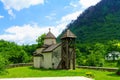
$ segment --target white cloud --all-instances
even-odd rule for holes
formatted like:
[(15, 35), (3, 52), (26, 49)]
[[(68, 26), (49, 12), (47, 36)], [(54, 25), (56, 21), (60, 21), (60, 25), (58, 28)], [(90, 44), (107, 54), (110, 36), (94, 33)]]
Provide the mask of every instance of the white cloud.
[(49, 15), (44, 17), (50, 20), (54, 20), (56, 15), (56, 13), (52, 13)]
[(65, 16), (64, 15), (60, 21), (62, 23), (67, 22), (68, 23), (72, 21), (70, 20), (74, 20), (78, 18), (77, 17), (83, 12), (81, 11), (78, 11), (74, 12)]
[(19, 11), (25, 8), (30, 8), (28, 7), (40, 4), (43, 4), (44, 2), (44, 0), (1, 0), (1, 2), (3, 2), (5, 9), (9, 11), (7, 12), (12, 16), (14, 16), (13, 11), (13, 9), (17, 11)]
[(102, 0), (80, 0), (79, 2), (81, 5), (83, 9), (84, 7), (84, 9), (89, 7), (93, 5), (95, 5), (100, 1)]
[(34, 5), (43, 4), (44, 2), (44, 0), (0, 0), (3, 2), (6, 9), (13, 9), (19, 11), (22, 9), (26, 8), (30, 8), (29, 7)]
[(10, 14), (14, 19), (15, 17), (15, 15), (12, 10), (13, 9), (9, 9), (8, 12), (9, 16)]
[(47, 27), (43, 26), (45, 27), (40, 27), (40, 26), (33, 24), (35, 25), (25, 24), (27, 25), (19, 26), (13, 26), (5, 30), (5, 34), (0, 35), (0, 39), (3, 39), (9, 41), (13, 41), (19, 44), (31, 44), (36, 43), (36, 40), (38, 37), (39, 36), (42, 34), (46, 33), (50, 30), (48, 29), (51, 28), (51, 32), (56, 36), (59, 36), (57, 35), (61, 33), (59, 32), (63, 30), (61, 26), (62, 26), (66, 27), (62, 24), (61, 24), (55, 27), (56, 26), (45, 26)]
[[(84, 10), (89, 7), (96, 4), (100, 1), (102, 0), (79, 0), (79, 2), (73, 1), (69, 3), (71, 4), (68, 4), (74, 8), (72, 9), (78, 8), (76, 9), (77, 11), (62, 17), (63, 18), (59, 21), (62, 25), (63, 22), (65, 26), (66, 25), (72, 21), (72, 20), (76, 20), (77, 18), (83, 11)], [(68, 6), (65, 6), (66, 9)], [(80, 9), (80, 7), (81, 7), (81, 8)], [(65, 23), (66, 23), (66, 24), (65, 25)]]
[(33, 25), (27, 24), (26, 24), (22, 26), (13, 26), (5, 30), (5, 34), (0, 35), (0, 39), (8, 40), (9, 41), (13, 41), (19, 44), (31, 44), (35, 43), (35, 42), (38, 37), (39, 36), (44, 33), (47, 33), (49, 28), (51, 28), (52, 32), (56, 37), (65, 29), (67, 24), (72, 20), (76, 19), (77, 17), (80, 13), (81, 12), (74, 12), (76, 13), (69, 14), (61, 18), (61, 19), (56, 26), (45, 26), (41, 27), (36, 24), (31, 24)]
[(44, 33), (48, 30), (48, 27), (44, 27), (44, 28), (37, 26), (39, 25), (33, 24), (35, 25), (26, 24), (22, 26), (13, 26), (5, 30), (6, 33), (2, 35), (0, 35), (0, 39), (8, 40), (9, 41), (13, 41), (19, 44), (31, 44), (36, 42), (34, 41), (38, 38), (37, 37)]
[[(13, 26), (5, 30), (5, 34), (1, 35), (0, 34), (0, 39), (9, 40), (9, 41), (13, 41), (19, 44), (32, 44), (36, 42), (34, 41), (38, 38), (37, 37), (44, 33), (47, 33), (49, 28), (51, 28), (52, 32), (55, 36), (57, 36), (66, 28), (66, 24), (67, 25), (73, 20), (77, 19), (77, 18), (82, 12), (83, 11), (79, 9), (78, 11), (68, 14), (64, 16), (58, 21), (57, 22), (56, 26), (42, 26), (42, 27), (35, 24), (31, 25), (32, 24), (25, 24), (22, 26)], [(19, 6), (17, 5), (14, 6), (10, 4), (7, 5), (9, 6), (5, 5), (6, 3), (4, 2), (5, 4), (4, 5), (9, 8), (7, 8), (7, 10), (11, 10), (14, 9), (19, 11), (20, 10), (24, 8), (26, 8), (30, 7), (30, 6), (38, 3), (38, 2), (37, 1), (43, 1), (44, 0), (37, 0), (36, 1), (36, 2), (34, 2), (35, 0), (27, 0), (26, 1), (31, 2), (31, 4), (29, 3), (29, 5), (23, 6), (25, 5), (24, 3), (22, 7), (20, 6), (21, 4)], [(89, 3), (88, 0), (81, 0), (78, 2), (80, 2), (79, 6), (82, 5), (82, 8), (86, 8), (92, 5), (94, 5), (99, 1), (101, 0), (89, 0)], [(15, 3), (19, 1), (17, 0), (1, 0), (4, 1), (9, 2), (9, 1), (13, 2), (16, 1)], [(46, 16), (46, 18), (50, 18), (51, 20), (51, 16), (56, 16), (56, 14), (51, 14), (48, 16)], [(71, 6), (76, 7), (76, 5), (72, 4), (71, 5)], [(24, 2), (25, 0), (21, 0), (18, 0)], [(43, 2), (40, 3), (40, 2), (39, 3), (40, 4), (42, 4)], [(11, 13), (12, 15), (12, 10)]]
[(66, 27), (72, 20), (76, 20), (78, 16), (82, 13), (81, 11), (77, 11), (66, 15), (61, 18), (62, 19), (58, 21), (55, 23), (59, 23), (58, 24), (55, 29), (56, 29), (57, 32), (58, 30), (58, 34), (55, 36), (58, 36)]
[(76, 8), (78, 5), (79, 4), (75, 3), (71, 2), (70, 5), (71, 6)]
[(0, 15), (0, 19), (4, 18), (5, 17)]

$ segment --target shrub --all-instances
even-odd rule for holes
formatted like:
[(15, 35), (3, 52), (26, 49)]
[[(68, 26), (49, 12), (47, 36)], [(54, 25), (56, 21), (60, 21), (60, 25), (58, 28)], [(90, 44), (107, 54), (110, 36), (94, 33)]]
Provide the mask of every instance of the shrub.
[(86, 63), (87, 66), (93, 66), (102, 67), (104, 63), (104, 59), (103, 59), (98, 55), (92, 53), (92, 54), (89, 55), (87, 60)]
[(118, 75), (120, 75), (120, 68), (119, 68), (116, 73)]
[(8, 64), (8, 61), (0, 55), (0, 74), (5, 71), (6, 68)]
[(86, 72), (86, 76), (89, 77), (93, 78), (94, 76), (95, 75), (91, 72)]
[(120, 75), (120, 58), (117, 63), (118, 68), (119, 68), (116, 73), (116, 74)]

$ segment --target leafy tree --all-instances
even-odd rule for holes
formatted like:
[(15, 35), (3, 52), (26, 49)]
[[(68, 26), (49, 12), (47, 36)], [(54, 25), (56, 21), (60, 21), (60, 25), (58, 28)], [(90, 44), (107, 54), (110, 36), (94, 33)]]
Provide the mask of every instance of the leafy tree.
[(5, 40), (0, 40), (0, 55), (1, 55), (11, 63), (17, 63), (28, 62), (29, 61), (29, 57), (27, 53), (23, 50), (21, 46), (18, 45), (13, 42), (3, 41)]
[(5, 71), (6, 68), (8, 64), (8, 61), (0, 55), (0, 74), (4, 71)]
[[(73, 21), (69, 24), (68, 24), (67, 28), (69, 28), (75, 35), (76, 33), (77, 38), (77, 42), (82, 43), (93, 43), (100, 42), (105, 43), (109, 40), (118, 40), (120, 39), (119, 35), (120, 36), (120, 9), (119, 10), (120, 5), (120, 1), (118, 0), (101, 0), (99, 3), (94, 6), (92, 6), (87, 9), (79, 16), (78, 17), (77, 19)], [(59, 38), (60, 40), (60, 35)]]
[(33, 44), (31, 45), (22, 45), (22, 48), (29, 56), (33, 56), (33, 53), (36, 49), (38, 45), (37, 44)]
[(106, 52), (106, 50), (107, 50), (105, 45), (100, 43), (97, 43), (93, 44), (78, 44), (82, 46), (79, 46), (79, 49), (76, 49), (76, 60), (78, 65), (80, 65), (85, 66), (83, 65), (88, 66), (103, 66), (104, 64), (104, 56)]
[(104, 59), (100, 57), (102, 56), (98, 55), (92, 53), (92, 54), (89, 55), (87, 60), (86, 63), (88, 66), (97, 66), (102, 67), (104, 64)]
[(108, 49), (106, 54), (111, 53), (112, 57), (113, 57), (113, 61), (116, 61), (116, 59), (114, 58), (118, 57), (116, 58), (120, 57), (118, 55), (120, 54), (115, 54), (115, 52), (120, 52), (120, 41), (118, 40), (111, 40), (107, 42), (107, 45)]
[(46, 34), (43, 34), (37, 38), (36, 41), (38, 43), (38, 47), (41, 47), (44, 43), (44, 41)]
[(78, 65), (85, 66), (86, 64), (86, 57), (81, 53), (79, 49), (76, 49), (76, 62)]

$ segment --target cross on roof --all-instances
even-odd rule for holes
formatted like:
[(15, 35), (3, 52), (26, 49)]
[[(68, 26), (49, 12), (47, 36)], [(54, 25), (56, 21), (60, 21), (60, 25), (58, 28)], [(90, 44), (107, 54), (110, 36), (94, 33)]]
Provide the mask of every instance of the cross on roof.
[(51, 30), (51, 28), (49, 28), (49, 33)]

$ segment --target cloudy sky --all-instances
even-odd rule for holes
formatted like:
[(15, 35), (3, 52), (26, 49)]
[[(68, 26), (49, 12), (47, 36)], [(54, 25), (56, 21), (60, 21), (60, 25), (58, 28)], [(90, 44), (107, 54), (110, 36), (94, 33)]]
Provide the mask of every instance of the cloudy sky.
[(9, 41), (13, 41), (17, 43), (18, 44), (32, 44), (36, 42), (37, 37), (44, 33), (47, 33), (49, 28), (51, 28), (52, 33), (55, 34), (56, 37), (61, 33), (64, 28), (65, 30), (66, 25), (70, 23), (72, 21), (70, 20), (75, 20), (85, 9), (92, 5), (94, 5), (100, 1), (101, 0), (0, 0), (0, 39), (3, 39)]

